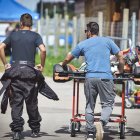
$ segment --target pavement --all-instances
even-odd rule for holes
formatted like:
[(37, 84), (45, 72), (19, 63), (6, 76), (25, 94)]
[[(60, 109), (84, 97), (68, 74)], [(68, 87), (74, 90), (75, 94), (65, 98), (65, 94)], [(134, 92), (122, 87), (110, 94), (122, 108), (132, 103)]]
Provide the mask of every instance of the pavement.
[[(60, 99), (59, 101), (55, 101), (47, 99), (43, 95), (39, 94), (38, 100), (39, 100), (38, 104), (40, 113), (42, 117), (41, 128), (40, 137), (36, 138), (37, 140), (85, 140), (85, 122), (82, 122), (81, 132), (77, 133), (75, 137), (70, 137), (69, 127), (70, 123), (70, 120), (72, 116), (72, 99), (73, 81), (71, 81), (64, 83), (57, 83), (53, 82), (52, 78), (46, 77), (46, 81), (52, 89), (56, 92)], [(140, 140), (140, 109), (126, 109), (127, 123), (127, 130), (125, 139), (128, 140)], [(10, 112), (10, 108), (8, 105), (8, 109), (6, 113), (7, 114), (0, 114), (0, 140), (11, 140), (12, 138), (12, 134), (9, 125), (11, 122)], [(109, 124), (105, 127), (105, 131), (103, 140), (119, 140), (118, 125), (118, 123), (107, 123)], [(25, 120), (24, 130), (22, 134), (24, 140), (31, 140), (36, 139), (30, 137), (31, 133), (31, 131), (27, 123), (28, 119), (28, 117), (26, 112), (26, 108), (24, 105), (23, 117)], [(85, 102), (85, 98), (83, 88), (83, 83), (81, 83), (80, 86), (80, 95), (79, 112), (84, 114)], [(117, 96), (115, 105), (113, 113), (118, 114), (122, 113), (121, 112), (121, 98)], [(100, 112), (101, 109), (100, 104), (99, 98), (98, 97), (95, 112)], [(0, 96), (0, 102), (1, 100), (2, 96), (1, 98)]]

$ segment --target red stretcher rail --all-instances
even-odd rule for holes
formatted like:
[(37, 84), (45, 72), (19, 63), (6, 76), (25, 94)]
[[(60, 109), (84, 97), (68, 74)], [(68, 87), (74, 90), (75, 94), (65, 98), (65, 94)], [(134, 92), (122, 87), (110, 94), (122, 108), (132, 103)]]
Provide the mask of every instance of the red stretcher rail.
[[(81, 118), (85, 116), (85, 114), (80, 114), (79, 111), (79, 85), (85, 78), (86, 77), (81, 77), (77, 76), (79, 77), (72, 76), (73, 78), (73, 91), (72, 106), (72, 110), (71, 127), (71, 136), (75, 138), (76, 130), (80, 131), (80, 126), (81, 126), (80, 122), (84, 122), (86, 120), (83, 118)], [(120, 133), (120, 139), (124, 139), (125, 137), (125, 126), (127, 119), (126, 121), (125, 110), (125, 86), (126, 82), (124, 81), (130, 80), (134, 80), (131, 78), (116, 78), (113, 80), (117, 83), (118, 82), (122, 84), (122, 99), (121, 114), (112, 114), (110, 118), (109, 122), (119, 123)], [(96, 113), (94, 114), (95, 116), (95, 121), (99, 121), (99, 119), (101, 115), (100, 113)], [(78, 127), (78, 128), (75, 127), (79, 126)]]
[[(83, 71), (55, 71), (54, 78), (55, 76), (55, 74), (59, 76), (57, 77), (67, 77), (71, 79), (73, 79), (73, 90), (72, 107), (72, 117), (70, 121), (71, 121), (70, 126), (71, 133), (71, 137), (75, 137), (77, 131), (80, 131), (81, 123), (85, 121), (85, 114), (80, 114), (79, 109), (79, 84), (85, 80), (85, 72)], [(134, 84), (136, 81), (136, 84), (140, 84), (140, 74), (126, 73), (122, 73), (124, 74), (120, 74), (116, 76), (118, 77), (113, 79), (115, 84), (121, 84), (122, 86), (122, 92), (121, 97), (122, 97), (121, 113), (119, 114), (112, 114), (109, 120), (109, 122), (119, 123), (120, 135), (120, 139), (124, 139), (125, 137), (125, 125), (127, 121), (127, 117), (125, 115), (125, 91), (127, 87), (126, 85), (127, 81), (134, 81)], [(95, 113), (95, 121), (99, 121), (99, 119), (101, 115), (100, 113)]]
[[(71, 132), (71, 136), (74, 137), (77, 131), (80, 131), (81, 123), (85, 121), (85, 119), (81, 117), (85, 117), (85, 114), (80, 114), (79, 111), (79, 84), (85, 80), (85, 73), (83, 72), (62, 72), (58, 74), (60, 75), (58, 76), (68, 76), (73, 79), (73, 90), (72, 107), (72, 115), (70, 128)], [(121, 114), (112, 114), (108, 122), (119, 123), (120, 135), (120, 139), (124, 139), (125, 137), (125, 125), (127, 121), (127, 119), (125, 115), (125, 95), (126, 85), (126, 81), (130, 80), (134, 81), (134, 78), (140, 78), (140, 75), (136, 75), (131, 73), (125, 73), (127, 74), (122, 74), (118, 75), (118, 77), (113, 79), (115, 84), (121, 84), (122, 86), (122, 93), (121, 98), (122, 96)], [(101, 115), (100, 113), (95, 113), (95, 121), (99, 121), (99, 119)]]

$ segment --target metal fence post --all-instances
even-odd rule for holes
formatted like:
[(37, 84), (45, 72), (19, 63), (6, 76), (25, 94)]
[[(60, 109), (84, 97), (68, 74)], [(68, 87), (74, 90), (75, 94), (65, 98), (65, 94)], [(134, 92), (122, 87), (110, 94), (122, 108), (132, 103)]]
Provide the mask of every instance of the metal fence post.
[(81, 40), (85, 39), (84, 33), (85, 27), (85, 14), (80, 14), (80, 27), (77, 27), (81, 29), (80, 30), (79, 34), (80, 32), (79, 37), (79, 41), (83, 41)]
[(50, 44), (48, 44), (49, 30), (49, 19), (50, 21), (48, 14), (48, 9), (45, 10), (46, 16), (46, 30), (47, 28), (46, 33), (46, 48), (47, 52), (45, 53), (49, 54), (49, 46), (48, 45)]
[(68, 24), (69, 16), (67, 15), (65, 15), (65, 49), (67, 54), (69, 50), (68, 37), (69, 35), (69, 31), (68, 27), (69, 29)]
[(99, 30), (99, 36), (103, 36), (103, 12), (98, 12), (98, 18)]
[(41, 33), (41, 22), (40, 18), (37, 22), (37, 31), (40, 35)]
[(54, 16), (55, 20), (54, 19), (55, 23), (55, 29), (54, 33), (55, 35), (54, 48), (54, 56), (57, 56), (58, 54), (58, 23), (59, 25), (58, 18), (58, 14), (54, 14), (56, 15)]
[[(129, 14), (129, 9), (126, 9), (126, 7), (123, 11), (123, 23), (122, 34), (122, 38), (128, 38), (128, 28)], [(121, 49), (126, 49), (127, 47), (127, 41), (125, 40), (121, 42)]]
[(137, 39), (139, 45), (140, 43), (140, 11), (139, 9), (139, 13), (138, 22), (138, 38)]
[(73, 40), (72, 49), (74, 49), (76, 47), (77, 43), (77, 17), (75, 15), (73, 18)]
[(136, 14), (137, 13), (133, 12), (132, 17), (132, 47), (134, 48), (136, 44)]
[[(85, 26), (85, 14), (80, 14), (80, 27), (77, 27), (80, 29), (79, 34), (79, 42), (85, 39), (85, 32), (84, 34)], [(81, 63), (85, 62), (84, 61), (84, 57), (82, 56), (80, 56), (79, 61)]]

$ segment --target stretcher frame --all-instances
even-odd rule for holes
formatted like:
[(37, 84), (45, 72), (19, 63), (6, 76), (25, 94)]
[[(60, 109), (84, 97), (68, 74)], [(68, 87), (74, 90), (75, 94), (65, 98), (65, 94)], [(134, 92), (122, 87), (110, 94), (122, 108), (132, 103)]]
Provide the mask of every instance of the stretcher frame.
[[(86, 120), (81, 118), (86, 115), (84, 114), (80, 114), (79, 111), (79, 84), (84, 81), (85, 77), (75, 76), (74, 75), (70, 77), (74, 78), (73, 79), (73, 90), (72, 107), (72, 117), (70, 121), (71, 121), (71, 127), (70, 125), (71, 129), (70, 128), (71, 132), (71, 137), (75, 137), (76, 132), (79, 131), (80, 131), (81, 123), (85, 121)], [(121, 100), (122, 101), (121, 108), (121, 114), (111, 114), (109, 121), (110, 122), (115, 123), (119, 123), (119, 129), (120, 135), (120, 139), (124, 139), (125, 137), (125, 128), (126, 128), (125, 126), (127, 122), (127, 118), (125, 114), (125, 91), (127, 86), (126, 85), (128, 80), (134, 80), (131, 78), (116, 78), (115, 77), (114, 82), (122, 85), (122, 89)], [(100, 113), (96, 113), (94, 114), (95, 118), (95, 122), (99, 121), (99, 117), (102, 115)]]
[[(70, 127), (71, 137), (75, 137), (76, 132), (79, 132), (80, 131), (81, 123), (79, 122), (85, 122), (85, 119), (82, 119), (83, 116), (85, 116), (85, 114), (80, 114), (79, 111), (79, 85), (81, 82), (82, 81), (83, 83), (84, 77), (80, 78), (82, 77), (73, 77), (73, 90), (72, 107), (72, 118), (70, 120), (71, 122)], [(119, 82), (121, 82), (122, 86), (122, 99), (121, 114), (112, 114), (110, 117), (109, 122), (119, 123), (120, 137), (120, 139), (124, 139), (125, 137), (125, 125), (127, 122), (127, 120), (125, 114), (125, 96), (126, 82), (124, 81), (129, 80), (131, 79), (127, 78), (121, 78), (120, 80), (119, 78)], [(99, 121), (99, 117), (102, 115), (99, 113), (95, 113), (94, 116), (95, 122)], [(115, 79), (116, 80), (117, 82), (117, 79)]]
[[(85, 119), (81, 118), (86, 116), (84, 115), (86, 114), (80, 114), (79, 111), (79, 95), (80, 95), (79, 91), (79, 87), (80, 83), (84, 81), (85, 79), (85, 73), (83, 72), (78, 71), (74, 72), (70, 72), (64, 71), (65, 72), (61, 72), (57, 75), (64, 77), (66, 77), (65, 76), (70, 78), (73, 79), (73, 89), (72, 106), (72, 118), (70, 120), (70, 129), (71, 137), (75, 137), (77, 132), (80, 132), (81, 122), (85, 122)], [(115, 78), (113, 79), (115, 84), (120, 84), (122, 85), (121, 98), (121, 103), (122, 101), (121, 108), (121, 113), (119, 114), (111, 114), (109, 121), (110, 122), (115, 123), (119, 123), (119, 129), (120, 139), (125, 139), (125, 132), (127, 120), (127, 118), (125, 114), (125, 94), (127, 90), (127, 81), (134, 81), (134, 78), (140, 78), (140, 75), (136, 75), (131, 73), (125, 73), (121, 75), (120, 74), (118, 78)], [(101, 114), (102, 113), (95, 113), (94, 116), (95, 122), (98, 122), (100, 118)]]

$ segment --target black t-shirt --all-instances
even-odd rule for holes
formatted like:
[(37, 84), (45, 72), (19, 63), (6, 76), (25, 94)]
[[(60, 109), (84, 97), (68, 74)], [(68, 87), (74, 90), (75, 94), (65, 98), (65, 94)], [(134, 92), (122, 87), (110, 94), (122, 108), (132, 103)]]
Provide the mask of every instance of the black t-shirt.
[(3, 42), (4, 43), (5, 43), (7, 47), (11, 47), (12, 51), (12, 60), (15, 61), (28, 61), (35, 62), (35, 58), (36, 48), (37, 47), (42, 44), (43, 44), (42, 38), (41, 37), (38, 33), (30, 31), (31, 30), (20, 30), (15, 32), (14, 32), (10, 34), (10, 36), (6, 38)]

